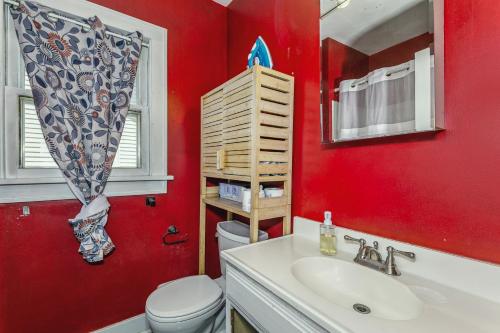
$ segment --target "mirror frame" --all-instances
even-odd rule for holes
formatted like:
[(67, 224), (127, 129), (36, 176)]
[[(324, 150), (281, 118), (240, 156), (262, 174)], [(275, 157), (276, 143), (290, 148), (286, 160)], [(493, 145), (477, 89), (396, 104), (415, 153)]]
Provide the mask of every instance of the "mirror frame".
[[(444, 71), (445, 58), (444, 41), (444, 0), (430, 0), (434, 9), (434, 49), (435, 107), (435, 126), (433, 130), (417, 131), (406, 133), (391, 134), (374, 136), (345, 140), (333, 140), (333, 116), (329, 109), (324, 111), (323, 107), (324, 105), (321, 91), (325, 91), (329, 87), (325, 87), (326, 83), (322, 79), (322, 59), (320, 58), (320, 110), (321, 143), (327, 145), (334, 144), (338, 144), (384, 138), (392, 137), (413, 135), (425, 132), (438, 132), (445, 129), (445, 94)], [(319, 26), (321, 30), (321, 14), (319, 20)], [(319, 44), (322, 45), (321, 39)]]

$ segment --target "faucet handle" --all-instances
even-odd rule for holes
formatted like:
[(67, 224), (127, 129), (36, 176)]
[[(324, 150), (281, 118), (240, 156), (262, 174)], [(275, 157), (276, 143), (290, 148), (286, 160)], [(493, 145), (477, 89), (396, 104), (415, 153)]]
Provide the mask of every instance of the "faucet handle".
[(408, 258), (409, 259), (414, 260), (416, 256), (415, 257), (415, 253), (402, 251), (396, 249), (391, 246), (387, 246), (387, 257), (385, 263), (385, 273), (389, 275), (399, 276), (402, 274), (401, 273), (397, 267), (394, 260), (394, 254), (396, 254), (404, 256)]
[(366, 240), (362, 238), (356, 239), (358, 238), (354, 238), (348, 235), (344, 235), (344, 239), (347, 241), (350, 241), (355, 242), (359, 244), (361, 248), (365, 246), (366, 244)]
[(364, 256), (365, 249), (366, 244), (366, 240), (362, 238), (357, 239), (352, 237), (348, 235), (344, 235), (344, 239), (347, 241), (350, 241), (355, 242), (359, 244), (359, 248), (358, 253), (356, 257), (357, 258)]
[(414, 260), (416, 257), (415, 253), (411, 252), (401, 251), (396, 249), (391, 246), (388, 246), (387, 248), (388, 254), (388, 255), (392, 256), (395, 254), (396, 254), (407, 257), (409, 259)]

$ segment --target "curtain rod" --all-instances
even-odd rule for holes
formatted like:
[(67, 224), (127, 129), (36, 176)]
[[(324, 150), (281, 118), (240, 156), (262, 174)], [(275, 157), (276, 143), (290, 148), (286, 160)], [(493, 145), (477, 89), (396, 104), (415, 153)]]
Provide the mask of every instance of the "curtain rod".
[[(82, 27), (86, 29), (91, 29), (90, 25), (87, 24), (82, 22), (75, 19), (72, 19), (65, 16), (60, 15), (54, 12), (51, 12), (47, 15), (55, 19), (65, 20), (65, 21), (73, 23)], [(121, 34), (106, 30), (105, 33), (106, 35), (111, 36), (122, 39), (126, 41), (131, 41), (131, 38), (127, 36)], [(19, 6), (19, 2), (14, 0), (3, 0), (4, 4), (11, 5), (15, 7)], [(148, 48), (149, 44), (145, 42), (142, 42), (142, 46)]]
[[(401, 69), (395, 70), (387, 73), (386, 76), (386, 77), (390, 77), (393, 73), (394, 74), (401, 72), (406, 71), (411, 69), (412, 68), (408, 66)], [(357, 86), (358, 85), (364, 84), (368, 82), (368, 80), (358, 79), (359, 80), (355, 80), (351, 85), (351, 88), (353, 88)], [(340, 92), (340, 88), (335, 88), (334, 91), (334, 93), (336, 93)]]

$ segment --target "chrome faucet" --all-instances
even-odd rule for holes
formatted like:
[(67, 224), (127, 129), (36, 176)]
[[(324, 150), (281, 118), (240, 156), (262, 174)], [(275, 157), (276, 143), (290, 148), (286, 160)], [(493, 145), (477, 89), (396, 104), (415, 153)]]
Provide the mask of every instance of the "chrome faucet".
[(358, 243), (360, 247), (354, 261), (355, 262), (363, 266), (371, 268), (392, 276), (399, 276), (401, 274), (395, 263), (394, 254), (402, 255), (414, 261), (415, 257), (415, 254), (411, 252), (400, 251), (395, 249), (391, 246), (387, 247), (387, 256), (384, 262), (382, 259), (382, 255), (378, 252), (378, 242), (374, 240), (373, 246), (366, 246), (366, 240), (362, 238), (358, 239), (345, 235), (344, 238), (346, 241), (350, 241)]

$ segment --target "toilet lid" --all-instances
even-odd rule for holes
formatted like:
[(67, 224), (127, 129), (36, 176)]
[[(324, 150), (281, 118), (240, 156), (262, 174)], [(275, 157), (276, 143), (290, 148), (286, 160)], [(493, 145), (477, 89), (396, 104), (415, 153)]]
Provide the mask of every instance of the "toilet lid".
[(221, 299), (222, 297), (222, 289), (211, 279), (205, 275), (199, 275), (197, 276), (190, 276), (173, 281), (156, 289), (148, 298), (146, 304), (146, 309), (153, 315), (158, 317), (167, 318), (181, 317), (202, 311)]

